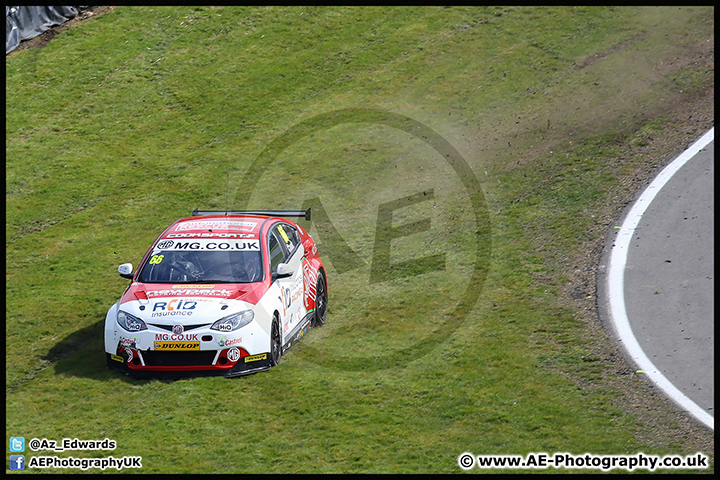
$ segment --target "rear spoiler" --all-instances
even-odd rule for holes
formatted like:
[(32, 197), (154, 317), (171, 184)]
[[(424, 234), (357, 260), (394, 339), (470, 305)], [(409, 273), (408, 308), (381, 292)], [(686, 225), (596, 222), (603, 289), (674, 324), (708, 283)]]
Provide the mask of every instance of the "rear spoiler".
[(200, 210), (196, 209), (192, 211), (192, 216), (217, 215), (263, 215), (281, 217), (303, 217), (309, 222), (311, 218), (311, 207), (306, 210), (254, 210), (240, 211), (226, 210), (218, 211)]

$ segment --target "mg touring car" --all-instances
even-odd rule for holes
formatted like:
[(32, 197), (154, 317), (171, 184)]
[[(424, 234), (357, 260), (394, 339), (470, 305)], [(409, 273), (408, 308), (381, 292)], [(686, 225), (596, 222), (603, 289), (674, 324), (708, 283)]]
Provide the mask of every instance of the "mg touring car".
[(194, 211), (191, 216), (178, 219), (162, 232), (146, 253), (135, 272), (130, 262), (118, 266), (119, 275), (132, 281), (119, 300), (108, 310), (105, 321), (104, 338), (107, 366), (135, 377), (176, 377), (201, 374), (232, 376), (244, 375), (268, 369), (278, 364), (284, 352), (311, 328), (322, 325), (326, 320), (328, 296), (326, 273), (314, 240), (306, 230), (286, 217), (310, 217), (310, 209), (303, 211)]

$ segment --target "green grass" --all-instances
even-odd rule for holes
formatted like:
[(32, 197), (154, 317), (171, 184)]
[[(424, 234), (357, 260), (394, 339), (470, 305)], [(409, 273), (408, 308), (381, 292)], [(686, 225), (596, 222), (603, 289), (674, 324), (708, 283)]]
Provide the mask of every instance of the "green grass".
[[(649, 391), (641, 379), (618, 376), (611, 340), (598, 331), (591, 288), (571, 297), (567, 284), (583, 279), (619, 209), (631, 198), (630, 179), (650, 172), (681, 149), (655, 141), (677, 132), (681, 120), (673, 107), (699, 97), (714, 81), (707, 66), (667, 65), (713, 36), (712, 9), (603, 7), (120, 7), (65, 30), (44, 47), (17, 52), (6, 58), (6, 430), (9, 436), (117, 440), (115, 452), (72, 452), (74, 456), (141, 455), (144, 473), (458, 473), (458, 454), (526, 454), (530, 452), (693, 454), (708, 435), (701, 429), (666, 425), (673, 408), (664, 402), (656, 419), (639, 415), (622, 400)], [(307, 225), (316, 236), (328, 268), (330, 303), (327, 326), (312, 331), (271, 371), (238, 379), (200, 378), (180, 381), (134, 380), (105, 369), (101, 322), (128, 282), (116, 275), (117, 264), (139, 261), (148, 245), (171, 221), (198, 208), (300, 208), (306, 201), (325, 211), (327, 223)], [(458, 151), (482, 189), (487, 224), (472, 212), (477, 195), (429, 141), (370, 118), (366, 108), (408, 117), (444, 139)], [(392, 228), (430, 219), (430, 228), (390, 239), (390, 263), (411, 262), (417, 275), (377, 283), (371, 275), (378, 239), (376, 228), (380, 204), (392, 204)], [(444, 268), (423, 269), (418, 260), (443, 254)], [(274, 157), (258, 177), (249, 177), (257, 158)], [(343, 109), (357, 114), (327, 124), (328, 113)], [(679, 140), (693, 139), (707, 124), (683, 129)], [(393, 201), (422, 192), (417, 202), (403, 208)]]

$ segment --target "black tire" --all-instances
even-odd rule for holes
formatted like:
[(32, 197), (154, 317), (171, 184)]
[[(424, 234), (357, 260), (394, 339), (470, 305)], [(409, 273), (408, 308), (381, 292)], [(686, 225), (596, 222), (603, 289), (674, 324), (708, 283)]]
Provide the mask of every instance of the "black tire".
[(271, 366), (277, 365), (280, 361), (282, 353), (282, 339), (280, 331), (279, 321), (276, 315), (271, 325), (270, 350), (270, 362)]
[(325, 278), (322, 272), (320, 272), (318, 277), (316, 289), (316, 307), (313, 318), (313, 327), (321, 326), (326, 322), (328, 298), (327, 288)]

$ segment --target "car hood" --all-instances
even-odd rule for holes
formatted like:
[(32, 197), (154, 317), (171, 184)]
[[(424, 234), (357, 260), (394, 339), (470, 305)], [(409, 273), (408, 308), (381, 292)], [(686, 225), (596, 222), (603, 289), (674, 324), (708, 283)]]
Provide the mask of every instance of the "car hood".
[(224, 316), (252, 308), (260, 299), (268, 288), (263, 282), (250, 284), (182, 285), (136, 283), (130, 285), (121, 299), (119, 308), (152, 324), (171, 325), (178, 323), (188, 325), (210, 323)]

